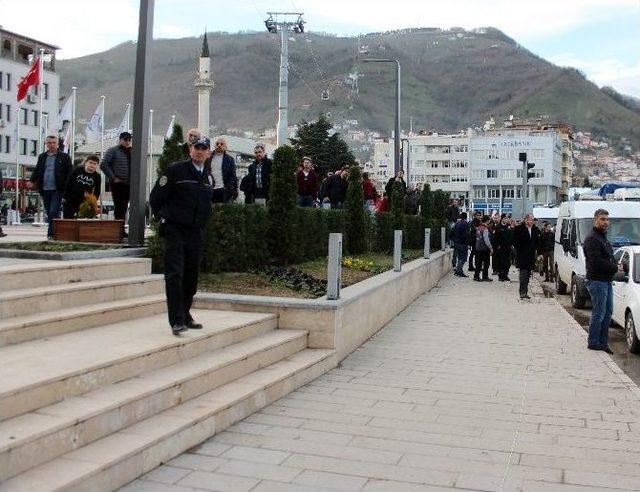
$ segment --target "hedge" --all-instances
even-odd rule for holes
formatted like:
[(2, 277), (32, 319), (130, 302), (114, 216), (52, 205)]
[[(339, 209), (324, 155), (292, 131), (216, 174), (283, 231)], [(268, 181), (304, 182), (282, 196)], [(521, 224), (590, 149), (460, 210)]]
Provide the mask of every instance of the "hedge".
[[(201, 271), (209, 273), (232, 272), (244, 272), (274, 263), (266, 239), (268, 223), (267, 208), (259, 205), (231, 204), (220, 204), (215, 206), (210, 220), (205, 230), (205, 242)], [(327, 252), (329, 232), (345, 233), (345, 218), (343, 210), (330, 210), (296, 207), (293, 250), (287, 252), (287, 256), (294, 258), (297, 263), (325, 257)], [(389, 212), (372, 215), (366, 214), (366, 236), (367, 251), (392, 254), (393, 248), (393, 215)], [(404, 215), (403, 247), (413, 249), (422, 249), (424, 238), (424, 220), (423, 216)], [(162, 271), (164, 250), (164, 244), (161, 238), (153, 236), (149, 239), (148, 255), (152, 258), (154, 271)], [(440, 249), (440, 231), (435, 219), (431, 219), (431, 250)]]

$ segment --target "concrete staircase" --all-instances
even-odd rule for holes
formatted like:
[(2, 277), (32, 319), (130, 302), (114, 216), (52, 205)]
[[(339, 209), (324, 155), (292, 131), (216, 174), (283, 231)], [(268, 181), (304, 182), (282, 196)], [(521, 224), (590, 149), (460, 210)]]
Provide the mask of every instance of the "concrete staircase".
[(171, 335), (166, 319), (162, 277), (150, 274), (150, 263), (147, 259), (122, 258), (0, 267), (0, 465), (0, 491), (109, 491), (125, 484), (325, 372), (335, 364), (333, 350), (307, 349), (307, 331), (278, 329), (278, 318), (272, 314), (196, 310), (192, 313), (206, 328), (190, 331), (178, 338)]

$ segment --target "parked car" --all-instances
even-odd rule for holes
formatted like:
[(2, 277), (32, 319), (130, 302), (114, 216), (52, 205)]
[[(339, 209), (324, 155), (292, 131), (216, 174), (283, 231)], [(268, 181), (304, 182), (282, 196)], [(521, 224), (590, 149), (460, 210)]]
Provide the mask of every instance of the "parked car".
[(618, 249), (613, 256), (617, 262), (623, 266), (623, 271), (616, 274), (613, 284), (614, 303), (613, 308), (613, 321), (624, 328), (629, 351), (636, 354), (640, 353), (640, 341), (636, 327), (636, 320), (640, 321), (640, 246), (626, 246)]
[(585, 282), (586, 268), (582, 245), (585, 238), (592, 229), (594, 212), (601, 207), (609, 211), (610, 225), (607, 235), (615, 251), (620, 246), (640, 245), (640, 203), (628, 201), (612, 201), (590, 200), (565, 202), (561, 203), (555, 234), (554, 260), (556, 269), (555, 284), (556, 293), (563, 294), (570, 288), (572, 306), (576, 308), (583, 308), (589, 297)]

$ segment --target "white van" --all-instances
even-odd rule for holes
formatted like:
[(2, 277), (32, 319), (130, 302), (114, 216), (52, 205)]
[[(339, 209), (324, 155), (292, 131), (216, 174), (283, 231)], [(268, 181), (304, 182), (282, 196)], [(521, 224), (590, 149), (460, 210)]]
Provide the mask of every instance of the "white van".
[(533, 213), (535, 218), (538, 219), (538, 224), (540, 225), (545, 221), (550, 223), (552, 227), (555, 227), (556, 225), (559, 213), (559, 207), (533, 207)]
[(628, 201), (615, 201), (591, 200), (582, 201), (563, 202), (560, 206), (558, 220), (555, 233), (554, 259), (556, 271), (555, 289), (557, 294), (565, 294), (569, 285), (573, 307), (582, 308), (589, 297), (585, 281), (586, 269), (582, 245), (585, 238), (592, 229), (594, 212), (601, 207), (609, 212), (610, 224), (607, 236), (614, 250), (622, 246), (640, 245), (640, 203)]

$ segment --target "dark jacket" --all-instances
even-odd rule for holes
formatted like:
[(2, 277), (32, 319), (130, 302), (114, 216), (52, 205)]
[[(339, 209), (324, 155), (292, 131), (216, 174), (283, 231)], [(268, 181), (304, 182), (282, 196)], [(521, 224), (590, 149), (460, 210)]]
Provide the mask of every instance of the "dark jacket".
[(539, 253), (548, 253), (553, 252), (555, 244), (555, 234), (550, 231), (546, 232), (542, 231), (540, 238), (540, 244), (538, 249)]
[(537, 248), (539, 247), (540, 241), (540, 231), (537, 226), (533, 225), (531, 229), (531, 236), (530, 236), (527, 228), (523, 221), (523, 223), (516, 227), (513, 234), (513, 245), (516, 250), (516, 265), (519, 269), (528, 270), (532, 270), (535, 265)]
[(213, 177), (205, 171), (201, 177), (195, 168), (191, 160), (175, 163), (168, 167), (164, 175), (159, 178), (151, 192), (150, 203), (154, 216), (159, 220), (185, 227), (196, 228), (203, 228), (211, 215), (213, 192)]
[(131, 156), (131, 149), (126, 150), (121, 145), (117, 145), (110, 148), (106, 151), (100, 164), (100, 168), (105, 175), (108, 181), (112, 182), (116, 177), (129, 185), (130, 180)]
[(445, 212), (447, 222), (451, 223), (455, 223), (457, 220), (460, 214), (460, 210), (458, 206), (455, 206), (451, 204), (447, 208)]
[(583, 244), (583, 250), (585, 257), (586, 275), (586, 279), (593, 280), (611, 282), (618, 268), (614, 258), (613, 250), (607, 238), (605, 233), (595, 228), (586, 237)]
[[(238, 186), (235, 161), (232, 157), (225, 152), (222, 159), (222, 170), (223, 184), (217, 183), (213, 179), (213, 188), (220, 188), (224, 187), (232, 198), (238, 197)], [(208, 169), (208, 173), (213, 177), (211, 167), (213, 164), (213, 153), (212, 156), (205, 164), (205, 169)]]
[(469, 223), (465, 220), (458, 220), (454, 225), (452, 231), (453, 238), (456, 245), (467, 245), (468, 239)]
[(342, 178), (340, 173), (336, 173), (327, 180), (325, 192), (327, 196), (332, 204), (344, 203), (348, 186), (348, 181)]
[(419, 210), (420, 204), (421, 193), (419, 191), (414, 189), (407, 193), (405, 199), (405, 213), (411, 215), (417, 215)]
[(269, 199), (270, 182), (272, 170), (272, 161), (265, 157), (262, 162), (261, 177), (262, 187), (258, 190), (256, 179), (256, 172), (258, 164), (256, 159), (248, 166), (247, 181), (247, 187), (250, 191), (249, 192), (253, 199), (260, 198)]
[(310, 170), (307, 176), (304, 175), (304, 171), (302, 169), (296, 173), (297, 191), (298, 195), (305, 196), (311, 196), (315, 199), (317, 196), (318, 184), (318, 180), (317, 175), (314, 170)]
[[(385, 187), (385, 191), (390, 200), (392, 200), (392, 195), (394, 183), (396, 179), (397, 178), (394, 177), (390, 178)], [(402, 186), (402, 190), (403, 198), (406, 191), (407, 186), (405, 181), (401, 177), (400, 182)]]
[(513, 232), (511, 228), (507, 225), (498, 224), (495, 230), (494, 237), (494, 245), (497, 251), (505, 252), (510, 250), (513, 238)]
[[(56, 189), (61, 192), (64, 192), (67, 181), (73, 167), (69, 155), (60, 151), (58, 151), (56, 155), (55, 166), (55, 173)], [(44, 183), (45, 164), (47, 153), (44, 152), (38, 156), (36, 167), (31, 176), (30, 181), (36, 184), (39, 191), (42, 192)]]
[(73, 169), (69, 176), (63, 196), (66, 202), (73, 208), (83, 202), (85, 193), (90, 193), (99, 198), (101, 190), (101, 177), (99, 172), (89, 173), (85, 171), (84, 166), (80, 165)]

